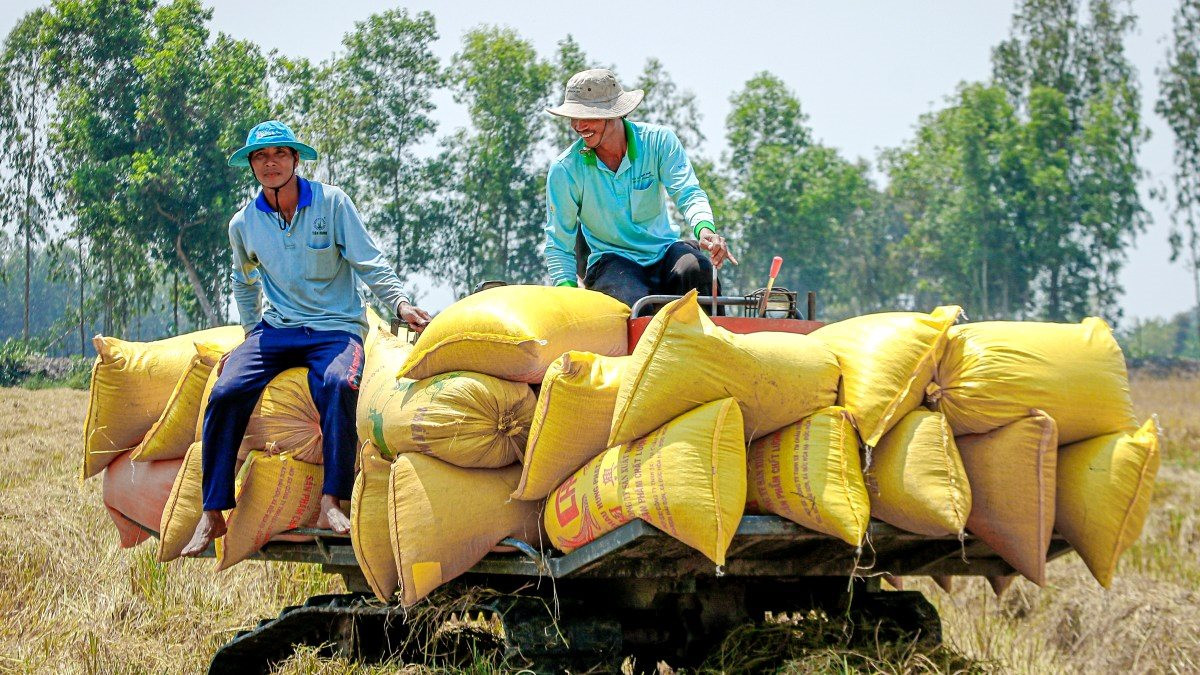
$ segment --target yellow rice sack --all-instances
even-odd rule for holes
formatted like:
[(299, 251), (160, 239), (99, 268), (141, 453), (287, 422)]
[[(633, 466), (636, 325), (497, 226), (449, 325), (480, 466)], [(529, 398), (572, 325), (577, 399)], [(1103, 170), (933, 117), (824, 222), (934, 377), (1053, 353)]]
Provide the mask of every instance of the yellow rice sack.
[(527, 383), (504, 381), (485, 374), (453, 371), (418, 381), (374, 376), (361, 393), (357, 412), (360, 438), (372, 440), (385, 457), (392, 458), (401, 453), (414, 452), (430, 455), (459, 466), (474, 468), (498, 468), (512, 464), (521, 458), (537, 399)]
[(725, 564), (725, 554), (740, 521), (746, 502), (746, 459), (741, 412), (734, 399), (726, 398), (697, 407), (643, 438), (604, 451), (554, 490), (547, 500), (544, 519), (549, 541), (567, 553), (638, 517), (704, 554), (718, 565)]
[(471, 568), (505, 537), (513, 536), (526, 541), (538, 541), (538, 503), (511, 500), (507, 497), (516, 484), (521, 470), (516, 465), (498, 469), (461, 468), (426, 455), (409, 453), (398, 456), (391, 466), (388, 512), (388, 523), (395, 566), (399, 573), (400, 596), (403, 606), (411, 606), (439, 586), (457, 577)]
[(382, 457), (371, 442), (367, 441), (360, 451), (359, 460), (361, 467), (355, 479), (350, 509), (351, 539), (356, 558), (368, 583), (380, 601), (389, 602), (397, 587), (399, 578), (391, 546), (388, 519), (391, 463)]
[(190, 446), (177, 473), (170, 493), (163, 509), (159, 525), (159, 539), (157, 549), (157, 560), (164, 563), (178, 558), (193, 535), (203, 513), (202, 476), (202, 443), (196, 442)]
[(752, 443), (748, 451), (747, 502), (759, 509), (782, 516), (812, 530), (836, 536), (856, 547), (860, 546), (867, 531), (870, 514), (870, 505), (859, 456), (859, 440), (848, 411), (841, 407), (829, 407)]
[(627, 320), (631, 310), (623, 303), (599, 292), (576, 288), (517, 285), (492, 288), (461, 299), (436, 316), (420, 335), (414, 350), (398, 375), (413, 379), (422, 379), (450, 371), (464, 371), (484, 373), (507, 380), (534, 383), (541, 381), (548, 366), (564, 352), (575, 350), (613, 356), (626, 354), (628, 349)]
[(284, 371), (271, 380), (263, 391), (250, 418), (240, 450), (242, 454), (254, 450), (265, 450), (269, 455), (286, 454), (296, 460), (313, 464), (323, 464), (323, 438), (318, 411), (312, 397), (308, 380), (309, 368), (292, 368)]
[(904, 530), (930, 536), (941, 536), (962, 533), (972, 506), (972, 497), (967, 477), (949, 425), (941, 414), (919, 408), (904, 416), (880, 441), (871, 455), (866, 470), (866, 481), (871, 500), (871, 512), (874, 517)]
[(608, 357), (590, 353), (570, 351), (552, 363), (543, 379), (524, 454), (521, 481), (511, 497), (517, 499), (534, 500), (543, 499), (564, 480), (594, 457), (605, 450), (621, 379), (630, 357)]
[(612, 447), (644, 436), (698, 405), (732, 396), (741, 407), (746, 442), (768, 434), (835, 403), (839, 376), (836, 357), (819, 341), (806, 335), (772, 332), (737, 335), (717, 326), (701, 311), (694, 290), (682, 298), (666, 305), (651, 321), (635, 349), (622, 377), (607, 445)]
[(1047, 553), (1054, 527), (1057, 453), (1057, 430), (1054, 420), (1041, 411), (1033, 410), (1030, 416), (985, 434), (958, 436), (956, 442), (971, 489), (973, 501), (966, 528), (1019, 572), (1038, 585), (1044, 585)]
[(157, 460), (180, 458), (185, 455), (190, 444), (197, 440), (194, 433), (202, 405), (201, 399), (211, 372), (224, 353), (223, 349), (204, 343), (197, 343), (195, 347), (197, 352), (186, 371), (177, 383), (163, 413), (150, 429), (142, 441), (135, 449), (132, 456), (133, 461), (143, 462)]
[(381, 335), (390, 335), (390, 322), (379, 315), (372, 307), (368, 306), (366, 310), (368, 327), (368, 331), (363, 341), (363, 347), (364, 355), (371, 351)]
[(1098, 581), (1105, 588), (1109, 588), (1119, 556), (1140, 536), (1149, 507), (1160, 459), (1157, 422), (1151, 418), (1137, 431), (1130, 433), (1116, 433), (1060, 447), (1058, 462), (1056, 514), (1055, 527), (1075, 549)]
[(323, 477), (323, 467), (299, 460), (289, 455), (270, 455), (260, 450), (249, 454), (237, 477), (236, 506), (227, 513), (227, 533), (217, 541), (217, 570), (223, 570), (245, 559), (256, 552), (274, 536), (291, 529), (314, 526), (318, 517)]
[(187, 369), (196, 352), (194, 342), (207, 342), (222, 348), (233, 348), (245, 337), (240, 326), (225, 326), (147, 343), (126, 341), (97, 335), (92, 341), (98, 355), (92, 369), (89, 402), (83, 432), (84, 455), (82, 477), (87, 478), (98, 473), (119, 453), (137, 445), (164, 410), (177, 382)]
[(920, 405), (946, 343), (947, 333), (962, 311), (958, 306), (942, 306), (928, 314), (907, 312), (880, 313), (856, 317), (824, 326), (813, 332), (837, 357), (842, 375), (840, 402), (850, 411), (865, 445), (874, 447), (883, 435), (906, 414)]
[(945, 414), (956, 434), (983, 433), (1025, 417), (1031, 408), (1041, 409), (1056, 421), (1061, 445), (1135, 427), (1125, 362), (1120, 348), (1105, 321), (1093, 317), (1076, 324), (1021, 322), (984, 322), (957, 326), (950, 331), (950, 339), (934, 382), (929, 387), (930, 400)]

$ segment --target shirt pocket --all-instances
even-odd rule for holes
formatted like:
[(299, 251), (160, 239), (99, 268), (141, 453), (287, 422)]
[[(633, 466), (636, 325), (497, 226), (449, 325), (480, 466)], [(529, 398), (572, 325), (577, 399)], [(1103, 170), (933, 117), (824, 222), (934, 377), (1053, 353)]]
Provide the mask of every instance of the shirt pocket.
[(333, 279), (336, 275), (339, 263), (337, 249), (331, 245), (327, 245), (321, 248), (315, 248), (306, 244), (305, 250), (303, 274), (305, 279), (316, 281), (325, 281)]
[(631, 189), (630, 196), (631, 214), (634, 222), (645, 222), (658, 216), (662, 211), (661, 185), (655, 181), (651, 181), (650, 185), (643, 189)]

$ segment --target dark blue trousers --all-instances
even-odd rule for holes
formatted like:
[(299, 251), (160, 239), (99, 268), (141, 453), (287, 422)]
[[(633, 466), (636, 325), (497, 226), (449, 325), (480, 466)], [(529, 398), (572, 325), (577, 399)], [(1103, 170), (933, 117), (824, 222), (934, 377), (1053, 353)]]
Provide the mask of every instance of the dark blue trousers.
[(253, 410), (265, 386), (280, 372), (293, 367), (307, 367), (310, 390), (319, 413), (323, 440), (324, 474), (323, 493), (350, 500), (353, 486), (357, 444), (355, 413), (364, 355), (362, 342), (358, 335), (342, 331), (316, 331), (306, 328), (275, 328), (263, 321), (250, 331), (245, 341), (230, 353), (209, 398), (202, 431), (202, 475), (203, 509), (208, 510), (227, 510), (235, 505), (234, 484), (237, 453)]
[[(677, 241), (669, 247), (661, 260), (649, 266), (642, 266), (622, 256), (611, 253), (603, 254), (584, 274), (584, 286), (617, 299), (632, 307), (642, 297), (659, 294), (682, 295), (693, 289), (697, 289), (700, 295), (710, 295), (712, 291), (712, 263), (707, 254), (693, 241)], [(642, 309), (641, 315), (652, 315), (656, 310), (651, 307)]]

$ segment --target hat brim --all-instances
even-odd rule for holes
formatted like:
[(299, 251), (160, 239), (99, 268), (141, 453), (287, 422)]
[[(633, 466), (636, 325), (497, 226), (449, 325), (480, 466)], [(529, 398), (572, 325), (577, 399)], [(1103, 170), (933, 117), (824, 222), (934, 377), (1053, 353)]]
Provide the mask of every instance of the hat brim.
[(235, 151), (228, 159), (228, 165), (238, 167), (249, 167), (249, 154), (260, 149), (270, 147), (290, 147), (298, 150), (300, 160), (314, 161), (319, 158), (318, 152), (309, 145), (295, 141), (271, 141), (249, 144)]
[(624, 117), (634, 110), (641, 102), (644, 96), (644, 90), (633, 90), (625, 92), (611, 101), (600, 104), (587, 105), (579, 102), (566, 102), (558, 107), (545, 108), (545, 112), (553, 115), (575, 119), (611, 119)]

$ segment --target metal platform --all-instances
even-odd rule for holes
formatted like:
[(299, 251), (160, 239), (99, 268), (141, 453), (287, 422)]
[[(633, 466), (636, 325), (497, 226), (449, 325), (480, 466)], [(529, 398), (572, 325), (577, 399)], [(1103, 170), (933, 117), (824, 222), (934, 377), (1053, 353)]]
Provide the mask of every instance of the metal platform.
[[(873, 519), (868, 528), (868, 541), (861, 553), (835, 537), (811, 531), (781, 517), (769, 515), (743, 516), (726, 556), (722, 575), (737, 577), (849, 576), (856, 573), (887, 573), (897, 576), (1006, 576), (1017, 572), (976, 537), (932, 537), (907, 532)], [(520, 550), (512, 553), (491, 553), (466, 574), (565, 578), (675, 578), (717, 574), (717, 567), (700, 553), (641, 520), (634, 520), (570, 553), (562, 554), (547, 548), (541, 551), (521, 541), (507, 539), (500, 543)], [(313, 536), (313, 542), (270, 542), (251, 559), (315, 563), (335, 568), (358, 567), (348, 535), (339, 535), (328, 530), (298, 529), (285, 534)], [(1050, 544), (1048, 560), (1068, 553), (1071, 547), (1056, 533)], [(204, 556), (213, 556), (211, 547)]]

